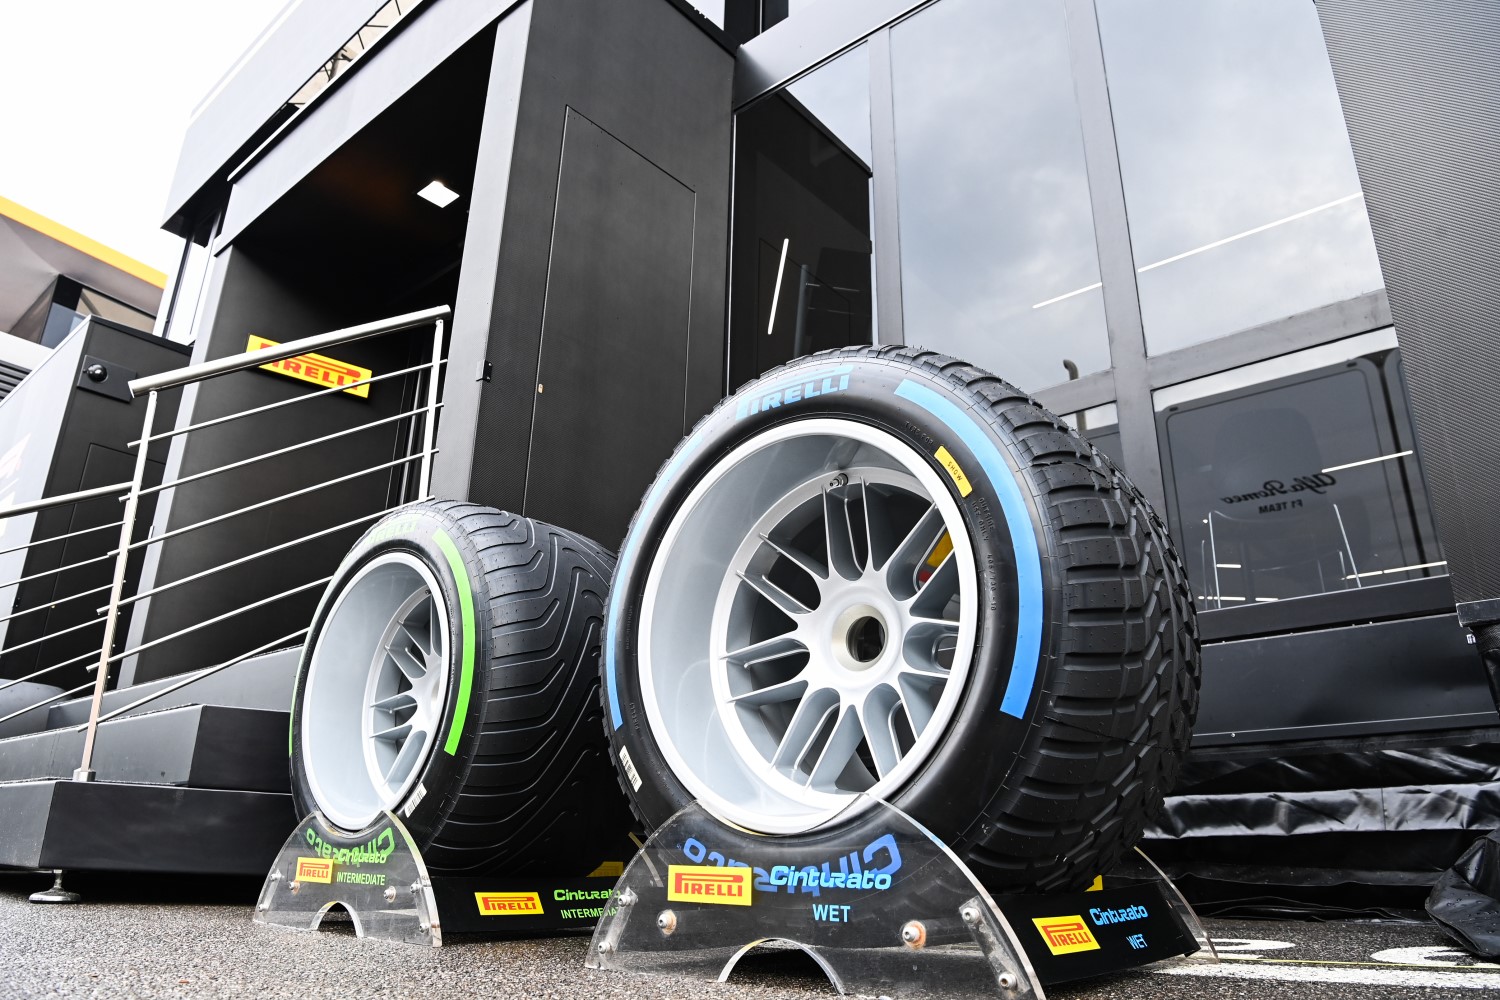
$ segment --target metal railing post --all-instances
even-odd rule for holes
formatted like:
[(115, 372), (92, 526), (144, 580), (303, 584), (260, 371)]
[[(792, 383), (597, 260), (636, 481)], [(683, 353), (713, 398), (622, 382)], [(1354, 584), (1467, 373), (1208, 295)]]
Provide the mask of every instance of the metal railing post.
[(143, 484), (158, 395), (153, 389), (148, 396), (133, 477), (126, 498), (120, 537), (99, 661), (96, 674), (81, 763), (72, 776), (74, 781), (92, 781), (95, 775), (91, 767), (99, 717), (107, 683), (112, 651), (129, 558), (135, 518)]
[(432, 361), (428, 373), (426, 414), (424, 418), (424, 432), (423, 457), (420, 465), (418, 499), (423, 499), (429, 495), (433, 449), (435, 437), (435, 423), (439, 400), (438, 383), (439, 366), (441, 361), (444, 331), (444, 322), (439, 318), (435, 323)]

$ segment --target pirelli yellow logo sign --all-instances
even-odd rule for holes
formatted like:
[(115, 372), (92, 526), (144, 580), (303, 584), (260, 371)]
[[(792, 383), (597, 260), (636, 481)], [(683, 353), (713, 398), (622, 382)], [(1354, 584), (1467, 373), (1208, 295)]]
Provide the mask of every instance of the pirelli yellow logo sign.
[(1084, 921), (1081, 915), (1041, 918), (1033, 918), (1033, 922), (1052, 954), (1056, 956), (1091, 950), (1099, 950), (1100, 946)]
[(752, 905), (752, 869), (741, 867), (669, 865), (668, 901), (747, 906)]
[(476, 892), (475, 897), (479, 915), (484, 916), (538, 915), (544, 912), (538, 892)]
[[(350, 385), (368, 379), (372, 376), (371, 370), (316, 354), (305, 354), (261, 365), (260, 368), (328, 388), (349, 385), (345, 392), (363, 398), (368, 398), (370, 384)], [(279, 342), (255, 335), (249, 335), (246, 351), (254, 351), (273, 346), (279, 346)]]
[(299, 882), (312, 882), (326, 884), (332, 883), (334, 863), (330, 860), (321, 858), (298, 857), (295, 880)]

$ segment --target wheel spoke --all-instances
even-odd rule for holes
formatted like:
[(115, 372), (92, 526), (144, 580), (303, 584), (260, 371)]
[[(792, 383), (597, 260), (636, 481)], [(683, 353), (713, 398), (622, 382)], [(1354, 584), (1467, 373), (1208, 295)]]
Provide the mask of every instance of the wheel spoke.
[(427, 732), (418, 730), (413, 732), (400, 748), (384, 777), (388, 786), (398, 786), (402, 784), (420, 759), (427, 740)]
[(898, 544), (897, 529), (893, 521), (894, 512), (887, 496), (878, 490), (870, 488), (868, 484), (862, 482), (866, 528), (869, 545), (868, 567), (877, 570), (884, 568), (895, 553)]
[(397, 744), (406, 739), (412, 731), (413, 727), (408, 722), (381, 730), (372, 733), (370, 738), (377, 742)]
[(960, 582), (956, 557), (951, 549), (926, 581), (920, 585), (910, 604), (914, 617), (926, 620), (949, 620), (942, 613), (958, 593)]
[(808, 686), (808, 680), (800, 675), (789, 680), (772, 684), (737, 695), (731, 696), (729, 700), (731, 704), (755, 707), (788, 701), (802, 696)]
[(767, 579), (763, 574), (755, 572), (739, 572), (738, 575), (743, 582), (788, 616), (808, 615), (812, 609)]
[(854, 530), (848, 509), (847, 495), (843, 487), (836, 491), (825, 487), (822, 493), (825, 524), (825, 535), (831, 570), (840, 576), (851, 581), (860, 578), (861, 572), (854, 544)]
[(904, 599), (914, 595), (919, 588), (916, 579), (917, 569), (946, 530), (941, 512), (934, 503), (921, 516), (896, 547), (892, 556), (885, 564), (887, 585), (893, 594)]
[(814, 789), (827, 792), (838, 792), (838, 781), (855, 757), (864, 739), (863, 729), (856, 709), (852, 704), (844, 708), (831, 733), (810, 770), (808, 784)]
[[(419, 658), (411, 652), (411, 647), (416, 643), (403, 626), (387, 648), (391, 659), (406, 678), (410, 681), (415, 681), (427, 673), (427, 664), (424, 658)], [(405, 642), (401, 641), (401, 636), (405, 636)]]
[(754, 664), (799, 654), (806, 652), (806, 648), (795, 632), (791, 632), (753, 642), (724, 654), (724, 659), (742, 666), (749, 666)]
[[(900, 753), (892, 734), (889, 719), (895, 704), (894, 700), (886, 699), (883, 705), (873, 697), (867, 704), (860, 716), (862, 730), (879, 778), (883, 778), (895, 770), (899, 763)], [(875, 719), (870, 717), (874, 708)]]
[(916, 672), (904, 672), (898, 679), (901, 706), (905, 713), (914, 735), (920, 737), (935, 714), (937, 702), (941, 689), (938, 682), (929, 676)]
[(372, 710), (394, 713), (407, 710), (416, 710), (418, 704), (411, 690), (409, 689), (380, 699), (370, 704)]
[(829, 577), (828, 569), (812, 556), (792, 546), (790, 542), (779, 542), (768, 534), (763, 533), (759, 536), (763, 542), (791, 563), (801, 569), (819, 585)]
[[(796, 771), (830, 715), (838, 709), (837, 695), (827, 691), (820, 691), (806, 697), (797, 705), (772, 757), (772, 765), (787, 772)], [(828, 698), (819, 695), (832, 695), (832, 704)]]

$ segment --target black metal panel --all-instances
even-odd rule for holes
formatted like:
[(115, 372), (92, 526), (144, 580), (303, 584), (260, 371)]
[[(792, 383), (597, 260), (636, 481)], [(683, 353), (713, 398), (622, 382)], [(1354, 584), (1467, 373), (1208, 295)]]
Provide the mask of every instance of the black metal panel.
[[(356, 314), (337, 288), (301, 285), (272, 247), (251, 247), (247, 241), (228, 250), (219, 261), (205, 325), (193, 360), (201, 361), (243, 352), (251, 333), (282, 342), (377, 317)], [(144, 586), (159, 586), (385, 507), (394, 480), (390, 472), (379, 472), (150, 546), (142, 578)], [(389, 424), (179, 487), (159, 506), (156, 535), (392, 460), (398, 453), (402, 424)], [(173, 439), (166, 475), (176, 479), (393, 415), (402, 410), (410, 376), (371, 385), (367, 400), (340, 392)], [(128, 634), (131, 647), (204, 622), (332, 571), (362, 529), (360, 525), (309, 542), (291, 554), (253, 561), (236, 570), (145, 600)], [(124, 661), (121, 684), (130, 684), (213, 665), (288, 633), (307, 622), (321, 590), (311, 589), (156, 647)], [(315, 393), (317, 387), (279, 374), (254, 369), (181, 390), (183, 421), (202, 421)], [(419, 354), (415, 338), (397, 335), (356, 342), (328, 352), (335, 359), (382, 373), (408, 367)]]
[(1193, 746), (1297, 740), (1321, 737), (1489, 726), (1500, 720), (1493, 709), (1481, 659), (1452, 614), (1205, 645), (1203, 652), (1202, 696)]
[[(135, 465), (129, 442), (138, 438), (145, 402), (117, 398), (80, 387), (93, 384), (82, 373), (86, 358), (100, 359), (117, 379), (125, 369), (149, 375), (186, 364), (186, 347), (92, 318), (87, 325), (71, 334), (5, 403), (0, 414), (15, 414), (0, 421), (0, 457), (13, 456), (0, 466), (0, 498), (33, 499), (130, 481)], [(104, 593), (65, 602), (64, 598), (109, 586), (114, 562), (106, 556), (119, 544), (118, 530), (106, 529), (0, 557), (0, 581), (36, 577), (14, 589), (0, 588), (0, 616), (37, 609), (0, 625), (0, 647), (14, 651), (0, 654), (0, 677), (14, 678), (63, 663), (98, 650), (103, 628), (95, 609), (108, 601)], [(45, 539), (120, 522), (121, 505), (117, 497), (103, 497), (7, 521), (0, 548), (9, 549), (30, 540)], [(67, 690), (89, 681), (86, 660), (37, 678)], [(159, 481), (167, 447), (163, 441), (152, 446), (147, 467), (147, 485)], [(157, 413), (164, 422), (172, 420), (176, 400), (164, 400)], [(153, 508), (149, 500), (144, 506), (137, 537), (142, 537)], [(139, 574), (139, 558), (128, 566), (130, 581)], [(67, 629), (76, 629), (46, 641), (39, 640)], [(77, 567), (60, 573), (50, 572), (66, 566)]]
[(688, 345), (695, 196), (687, 187), (572, 109), (567, 110), (559, 177), (524, 508), (529, 515), (605, 540), (623, 537), (630, 518), (654, 471), (639, 455), (667, 456), (685, 432), (683, 411)]
[(1500, 9), (1490, 0), (1435, 0), (1417, 5), (1399, 0), (1320, 0), (1318, 7), (1350, 133), (1406, 367), (1407, 382), (1434, 507), (1459, 605), (1500, 598), (1500, 532), (1497, 528), (1494, 488), (1500, 463), (1500, 413), (1494, 391), (1500, 357), (1500, 200)]
[[(734, 59), (671, 4), (656, 0), (555, 0), (532, 5), (523, 84), (516, 109), (493, 108), (496, 115), (514, 114), (516, 121), (503, 204), (476, 205), (472, 212), (501, 212), (504, 219), (492, 294), (478, 297), (489, 310), (487, 354), (464, 365), (455, 360), (456, 377), (472, 379), (483, 360), (492, 363), (492, 381), (482, 384), (477, 416), (466, 408), (445, 411), (443, 440), (472, 431), (474, 443), (467, 498), (527, 513), (523, 471), (534, 454), (538, 462), (564, 462), (579, 440), (566, 440), (533, 420), (544, 317), (550, 306), (548, 281), (566, 109), (571, 108), (694, 193), (697, 220), (688, 249), (692, 262), (685, 392), (678, 401), (678, 427), (691, 423), (721, 398), (730, 139), (729, 90)], [(638, 487), (666, 458), (669, 448), (652, 441), (630, 449), (613, 480), (581, 465), (577, 488), (619, 495), (602, 502), (610, 509), (632, 508), (639, 499)], [(613, 335), (601, 322), (567, 334), (583, 345)], [(464, 474), (440, 457), (440, 483), (451, 491)], [(631, 213), (627, 199), (605, 197), (601, 190), (594, 204), (611, 212)], [(635, 423), (636, 412), (600, 413), (599, 422)], [(471, 308), (454, 329), (471, 330), (480, 319)], [(631, 387), (647, 397), (657, 391), (654, 381)], [(619, 543), (619, 535), (597, 539), (608, 547)], [(548, 337), (564, 334), (548, 320)], [(601, 216), (597, 225), (615, 226)]]

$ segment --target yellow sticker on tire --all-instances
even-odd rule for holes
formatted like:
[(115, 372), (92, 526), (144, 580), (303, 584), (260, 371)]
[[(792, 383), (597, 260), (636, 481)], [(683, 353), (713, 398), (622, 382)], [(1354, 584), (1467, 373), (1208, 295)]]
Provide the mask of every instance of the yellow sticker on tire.
[(936, 458), (949, 474), (960, 492), (961, 497), (967, 497), (972, 491), (972, 486), (959, 464), (945, 446), (940, 446), (935, 453)]

